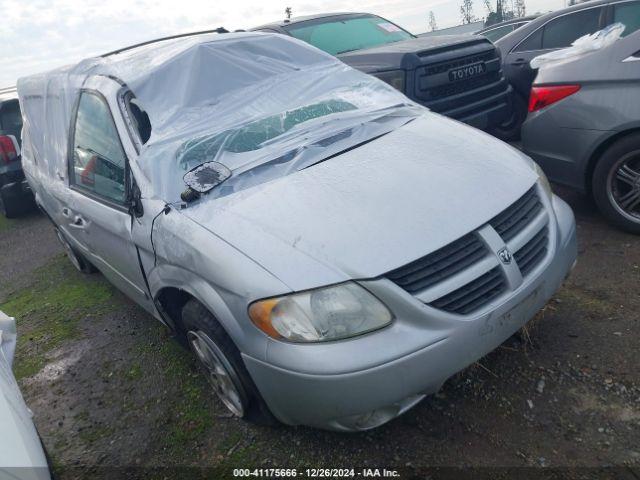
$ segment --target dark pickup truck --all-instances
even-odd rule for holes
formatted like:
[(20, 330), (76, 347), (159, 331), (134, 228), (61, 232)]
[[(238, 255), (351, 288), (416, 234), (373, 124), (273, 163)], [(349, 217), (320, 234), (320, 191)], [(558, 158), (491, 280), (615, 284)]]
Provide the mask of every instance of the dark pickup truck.
[(251, 30), (286, 34), (305, 41), (339, 58), (348, 65), (375, 76), (388, 83), (404, 93), (410, 98), (434, 111), (485, 130), (490, 130), (504, 122), (511, 115), (510, 86), (503, 76), (500, 54), (493, 44), (484, 37), (467, 35), (461, 36), (417, 37), (391, 22), (378, 16), (364, 13), (340, 13), (301, 17), (256, 27)]
[(13, 218), (33, 208), (33, 196), (26, 181), (22, 170), (20, 153), (22, 120), (19, 102), (15, 88), (2, 88), (0, 92), (0, 213), (8, 218)]

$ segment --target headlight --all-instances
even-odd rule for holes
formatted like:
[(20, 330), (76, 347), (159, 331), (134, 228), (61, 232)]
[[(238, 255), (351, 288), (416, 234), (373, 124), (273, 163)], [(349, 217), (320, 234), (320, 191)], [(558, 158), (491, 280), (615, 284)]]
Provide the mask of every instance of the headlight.
[(389, 71), (373, 73), (372, 75), (383, 81), (388, 84), (400, 91), (404, 93), (405, 87), (405, 74), (404, 70), (392, 70), (394, 71)]
[(384, 327), (390, 323), (393, 317), (388, 308), (369, 292), (355, 283), (348, 282), (342, 284), (318, 289), (254, 302), (249, 308), (249, 315), (254, 324), (271, 337), (296, 342), (315, 342), (337, 340), (355, 336)]
[(535, 162), (533, 162), (534, 171), (538, 174), (539, 178), (539, 182), (549, 197), (551, 197), (553, 193), (550, 183), (546, 175), (543, 171), (541, 167)]

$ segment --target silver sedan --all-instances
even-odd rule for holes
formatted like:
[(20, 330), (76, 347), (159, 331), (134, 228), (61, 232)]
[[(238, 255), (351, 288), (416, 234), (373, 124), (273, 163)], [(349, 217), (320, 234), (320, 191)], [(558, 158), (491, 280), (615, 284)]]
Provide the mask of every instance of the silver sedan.
[(532, 89), (529, 108), (530, 112), (522, 129), (523, 149), (537, 161), (552, 180), (591, 194), (603, 215), (612, 223), (633, 233), (640, 233), (640, 32), (636, 32), (601, 50), (574, 58), (542, 65)]

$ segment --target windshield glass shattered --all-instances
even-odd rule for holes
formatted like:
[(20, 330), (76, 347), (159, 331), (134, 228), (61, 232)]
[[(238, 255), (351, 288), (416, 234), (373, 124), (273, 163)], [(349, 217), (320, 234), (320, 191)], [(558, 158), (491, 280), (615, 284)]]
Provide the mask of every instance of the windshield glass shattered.
[(240, 153), (251, 152), (259, 149), (267, 142), (289, 131), (296, 126), (307, 121), (332, 114), (356, 109), (356, 106), (346, 101), (336, 100), (329, 100), (309, 105), (251, 122), (239, 128), (226, 131), (190, 140), (184, 143), (177, 153), (178, 158), (182, 168), (189, 169), (204, 162), (218, 158), (222, 152)]

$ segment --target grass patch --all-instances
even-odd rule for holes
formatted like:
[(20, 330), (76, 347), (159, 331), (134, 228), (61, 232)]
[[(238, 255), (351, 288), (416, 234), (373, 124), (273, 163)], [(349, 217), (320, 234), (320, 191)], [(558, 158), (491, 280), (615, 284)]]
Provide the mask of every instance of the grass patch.
[(115, 291), (101, 276), (86, 276), (76, 271), (64, 256), (59, 256), (35, 272), (29, 286), (10, 295), (8, 299), (0, 305), (0, 310), (16, 318), (19, 333), (15, 367), (16, 378), (20, 379), (34, 375), (46, 364), (46, 354), (66, 341), (78, 337), (78, 324), (81, 319), (88, 316), (101, 314), (110, 310), (109, 302)]
[(620, 307), (598, 293), (576, 286), (566, 286), (558, 292), (557, 297), (563, 303), (567, 304), (572, 308), (577, 307), (584, 311), (598, 317), (609, 317)]
[(142, 369), (139, 363), (134, 363), (125, 374), (125, 377), (129, 380), (133, 381), (141, 378), (142, 376)]
[(177, 380), (178, 384), (177, 388), (180, 393), (170, 415), (172, 420), (165, 438), (165, 442), (168, 448), (177, 453), (202, 437), (205, 431), (211, 427), (213, 421), (208, 400), (214, 394), (202, 377), (194, 368), (194, 362), (190, 354), (175, 341), (166, 341), (159, 345), (159, 352), (165, 367), (163, 371), (171, 378)]
[(90, 445), (96, 442), (101, 439), (112, 436), (115, 432), (114, 428), (104, 425), (93, 425), (93, 426), (82, 428), (78, 433), (79, 437), (85, 445)]
[(0, 231), (6, 230), (12, 227), (15, 222), (15, 220), (7, 219), (4, 215), (0, 214)]

